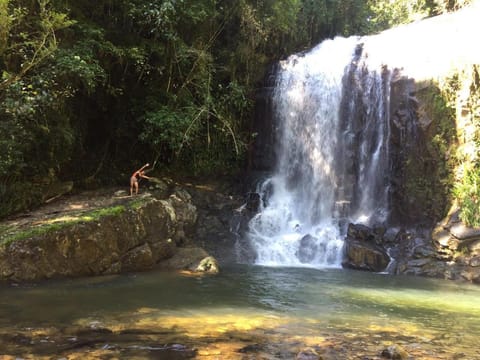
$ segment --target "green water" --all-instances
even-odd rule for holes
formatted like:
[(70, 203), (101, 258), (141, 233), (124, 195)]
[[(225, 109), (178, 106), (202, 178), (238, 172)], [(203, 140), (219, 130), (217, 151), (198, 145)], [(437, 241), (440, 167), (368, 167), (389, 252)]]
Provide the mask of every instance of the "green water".
[(294, 268), (274, 268), (240, 265), (225, 269), (217, 276), (192, 277), (175, 273), (155, 272), (117, 276), (47, 282), (20, 286), (1, 286), (0, 291), (0, 355), (36, 359), (83, 359), (87, 358), (110, 359), (294, 359), (298, 355), (311, 356), (316, 354), (324, 359), (379, 359), (383, 350), (393, 345), (403, 348), (411, 359), (480, 359), (480, 287), (440, 280), (409, 277), (399, 277), (334, 269), (325, 270)]

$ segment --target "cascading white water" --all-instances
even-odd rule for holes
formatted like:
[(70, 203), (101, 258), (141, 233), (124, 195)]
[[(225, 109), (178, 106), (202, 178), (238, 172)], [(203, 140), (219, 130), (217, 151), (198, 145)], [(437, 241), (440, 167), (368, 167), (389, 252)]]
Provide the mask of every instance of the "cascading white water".
[[(275, 118), (278, 129), (277, 139), (277, 163), (275, 173), (257, 189), (262, 198), (260, 211), (249, 223), (249, 241), (256, 254), (256, 264), (291, 266), (341, 266), (344, 224), (348, 221), (370, 225), (384, 223), (389, 215), (390, 154), (389, 150), (390, 117), (390, 90), (392, 77), (398, 70), (404, 75), (422, 79), (445, 75), (454, 60), (453, 55), (441, 51), (441, 42), (429, 39), (441, 39), (455, 45), (455, 50), (462, 60), (475, 61), (480, 57), (478, 51), (468, 51), (469, 45), (458, 47), (458, 35), (469, 36), (469, 26), (478, 26), (472, 11), (436, 18), (390, 30), (375, 36), (360, 38), (356, 37), (327, 40), (305, 54), (292, 56), (281, 64), (273, 97)], [(432, 64), (432, 56), (437, 58), (434, 71)], [(478, 15), (480, 6), (473, 8)], [(467, 24), (467, 31), (460, 25)]]
[(342, 99), (342, 80), (346, 69), (352, 59), (357, 39), (338, 39), (326, 41), (303, 56), (293, 56), (283, 63), (274, 95), (275, 116), (280, 127), (277, 171), (274, 176), (261, 185), (260, 193), (268, 197), (259, 214), (250, 221), (250, 238), (257, 256), (257, 263), (267, 265), (309, 265), (313, 266), (338, 265), (341, 259), (342, 242), (337, 219), (334, 216), (336, 196), (336, 190), (340, 185), (336, 170), (335, 157), (338, 145), (339, 111)]

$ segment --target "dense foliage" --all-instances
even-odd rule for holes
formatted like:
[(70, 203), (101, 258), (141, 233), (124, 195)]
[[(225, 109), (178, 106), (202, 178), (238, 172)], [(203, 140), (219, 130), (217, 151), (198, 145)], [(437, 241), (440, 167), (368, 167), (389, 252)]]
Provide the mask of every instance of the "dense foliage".
[(465, 67), (456, 71), (453, 75), (442, 82), (441, 87), (445, 98), (449, 103), (451, 108), (456, 110), (457, 131), (459, 142), (459, 146), (455, 154), (456, 167), (454, 187), (454, 195), (460, 209), (460, 217), (466, 224), (480, 228), (480, 65), (474, 65)]
[(74, 0), (0, 0), (0, 204), (0, 216), (35, 205), (48, 198), (48, 188), (60, 180), (74, 180), (77, 187), (128, 179), (129, 172), (144, 161), (155, 162), (157, 168), (181, 170), (194, 174), (230, 173), (243, 166), (242, 160), (252, 140), (251, 124), (254, 94), (270, 64), (291, 53), (309, 48), (327, 37), (371, 33), (424, 16), (454, 9), (466, 1), (418, 0), (414, 1), (332, 0)]

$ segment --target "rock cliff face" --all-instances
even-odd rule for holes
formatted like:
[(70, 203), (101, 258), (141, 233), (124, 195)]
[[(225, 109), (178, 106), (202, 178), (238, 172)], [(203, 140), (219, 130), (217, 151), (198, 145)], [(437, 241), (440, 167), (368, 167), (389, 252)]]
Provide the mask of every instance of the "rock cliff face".
[(173, 256), (177, 251), (178, 246), (185, 245), (192, 236), (197, 219), (196, 207), (192, 204), (190, 195), (185, 190), (177, 190), (167, 198), (160, 200), (148, 195), (126, 203), (119, 213), (102, 216), (92, 221), (82, 221), (63, 226), (59, 229), (13, 241), (0, 247), (0, 280), (27, 281), (61, 277), (87, 276), (149, 270), (160, 262)]
[(391, 153), (391, 179), (390, 183), (391, 219), (390, 225), (411, 227), (420, 225), (430, 227), (446, 215), (449, 205), (450, 187), (452, 183), (453, 167), (453, 155), (456, 146), (455, 127), (455, 121), (439, 91), (438, 87), (432, 82), (417, 83), (412, 79), (400, 76), (393, 79), (391, 87), (390, 119), (391, 137), (390, 141)]
[[(452, 188), (457, 180), (455, 175), (459, 151), (468, 134), (459, 127), (461, 117), (474, 118), (464, 106), (455, 113), (438, 84), (433, 81), (417, 81), (395, 70), (389, 76), (387, 119), (389, 129), (388, 146), (389, 165), (384, 174), (388, 192), (385, 206), (388, 210), (388, 219), (380, 224), (372, 223), (370, 229), (361, 229), (361, 225), (352, 225), (345, 237), (344, 259), (343, 265), (350, 268), (372, 271), (381, 271), (480, 282), (480, 230), (466, 227), (458, 218), (458, 209), (442, 221), (452, 203)], [(277, 146), (272, 115), (272, 102), (264, 99), (272, 96), (268, 86), (257, 106), (262, 109), (257, 126), (259, 135), (256, 139), (256, 144), (254, 156), (263, 159), (269, 154), (270, 165), (274, 163), (272, 153)], [(365, 111), (349, 113), (348, 119), (357, 123), (354, 128), (362, 129)], [(269, 170), (265, 162), (253, 163), (253, 170)], [(353, 168), (358, 160), (353, 153), (347, 168)]]

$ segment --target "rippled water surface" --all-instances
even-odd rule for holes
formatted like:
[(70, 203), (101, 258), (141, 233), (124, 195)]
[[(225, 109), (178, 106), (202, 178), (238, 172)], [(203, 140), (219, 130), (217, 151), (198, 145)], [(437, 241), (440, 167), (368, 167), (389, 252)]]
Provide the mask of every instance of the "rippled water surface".
[(404, 350), (411, 359), (480, 359), (478, 344), (480, 337), (480, 287), (439, 280), (408, 277), (398, 277), (333, 269), (275, 268), (239, 265), (225, 269), (217, 276), (189, 276), (176, 273), (157, 272), (62, 281), (16, 286), (3, 285), (0, 289), (0, 355), (40, 359), (82, 359), (86, 358), (117, 359), (293, 359), (297, 357), (307, 359), (379, 359), (386, 348)]

